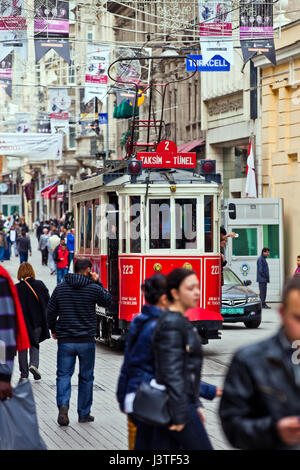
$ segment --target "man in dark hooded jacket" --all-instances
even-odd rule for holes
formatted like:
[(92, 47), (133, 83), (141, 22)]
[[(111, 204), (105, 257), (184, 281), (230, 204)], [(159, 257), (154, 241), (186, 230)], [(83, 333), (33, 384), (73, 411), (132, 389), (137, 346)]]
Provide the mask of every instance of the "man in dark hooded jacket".
[(67, 274), (64, 281), (55, 288), (47, 308), (48, 325), (54, 339), (58, 340), (57, 367), (57, 392), (56, 399), (59, 410), (58, 421), (60, 425), (65, 426), (69, 424), (68, 412), (71, 393), (71, 380), (75, 367), (76, 355), (79, 359), (79, 378), (78, 401), (77, 409), (80, 422), (89, 422), (94, 421), (94, 417), (90, 415), (90, 411), (92, 403), (94, 372), (96, 324), (97, 324), (96, 305), (106, 308), (111, 302), (111, 296), (99, 280), (99, 276), (91, 271), (92, 263), (86, 259), (78, 259), (75, 264), (75, 274)]

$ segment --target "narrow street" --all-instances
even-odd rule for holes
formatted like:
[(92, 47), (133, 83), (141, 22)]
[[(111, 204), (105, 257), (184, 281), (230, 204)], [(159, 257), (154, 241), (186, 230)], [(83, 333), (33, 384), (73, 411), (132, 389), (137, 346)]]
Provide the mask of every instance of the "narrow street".
[[(43, 378), (39, 381), (31, 380), (35, 398), (41, 434), (50, 450), (127, 450), (127, 427), (126, 416), (119, 411), (115, 395), (116, 385), (120, 368), (122, 363), (123, 353), (109, 348), (103, 345), (97, 345), (94, 390), (94, 397), (92, 413), (95, 417), (95, 422), (86, 424), (79, 424), (77, 420), (76, 404), (77, 400), (77, 368), (73, 376), (72, 383), (72, 393), (70, 409), (70, 426), (61, 428), (57, 423), (57, 411), (55, 399), (56, 389), (56, 341), (51, 339), (42, 343), (40, 348), (40, 371)], [(203, 380), (222, 387), (225, 374), (232, 355), (236, 349), (247, 344), (264, 339), (274, 333), (278, 327), (279, 321), (277, 310), (277, 305), (272, 304), (272, 310), (263, 310), (263, 321), (261, 327), (256, 330), (246, 329), (243, 324), (228, 325), (223, 328), (222, 340), (215, 340), (203, 348), (205, 356), (203, 374)], [(221, 429), (217, 412), (219, 399), (212, 402), (204, 402), (205, 407), (206, 423), (209, 435), (216, 450), (231, 449), (224, 436)], [(48, 267), (41, 266), (41, 256), (38, 250), (35, 235), (31, 235), (33, 254), (29, 261), (35, 269), (36, 278), (45, 282), (51, 294), (56, 285), (56, 277), (51, 275)], [(10, 261), (5, 261), (3, 265), (17, 282), (16, 277), (20, 259), (13, 256)], [(19, 378), (18, 365), (16, 359), (12, 384), (16, 384)]]

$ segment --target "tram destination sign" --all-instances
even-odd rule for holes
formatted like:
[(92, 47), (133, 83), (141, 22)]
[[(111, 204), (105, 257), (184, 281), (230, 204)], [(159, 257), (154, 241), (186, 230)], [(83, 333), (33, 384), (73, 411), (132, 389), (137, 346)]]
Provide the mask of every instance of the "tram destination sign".
[(194, 152), (185, 153), (177, 151), (177, 145), (173, 142), (168, 140), (164, 140), (158, 144), (157, 148), (155, 152), (137, 152), (137, 160), (142, 161), (143, 168), (178, 168), (191, 169), (196, 167), (196, 153)]

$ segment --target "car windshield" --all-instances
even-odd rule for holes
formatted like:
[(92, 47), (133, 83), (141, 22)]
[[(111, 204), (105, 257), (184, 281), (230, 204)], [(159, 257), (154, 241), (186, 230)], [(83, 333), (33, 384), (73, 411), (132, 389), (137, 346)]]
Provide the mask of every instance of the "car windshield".
[(242, 285), (242, 283), (239, 279), (232, 271), (228, 270), (224, 270), (224, 285)]

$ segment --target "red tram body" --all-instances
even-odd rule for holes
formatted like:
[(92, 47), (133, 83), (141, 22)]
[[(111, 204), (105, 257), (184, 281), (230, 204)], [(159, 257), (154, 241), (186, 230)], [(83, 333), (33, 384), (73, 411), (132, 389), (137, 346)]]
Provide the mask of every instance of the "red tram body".
[(112, 293), (113, 301), (109, 310), (98, 309), (98, 326), (97, 339), (111, 345), (115, 341), (122, 342), (125, 338), (132, 319), (139, 313), (144, 302), (141, 286), (144, 280), (157, 272), (166, 274), (176, 267), (185, 267), (196, 272), (200, 281), (201, 293), (199, 307), (186, 313), (200, 332), (204, 345), (211, 339), (218, 339), (222, 328), (221, 305), (221, 273), (219, 237), (220, 229), (220, 196), (221, 188), (219, 184), (210, 182), (192, 172), (183, 170), (150, 171), (144, 170), (133, 184), (129, 175), (120, 173), (101, 175), (86, 180), (74, 185), (73, 191), (76, 237), (76, 258), (87, 257), (92, 261), (94, 271), (98, 273), (104, 286)]

